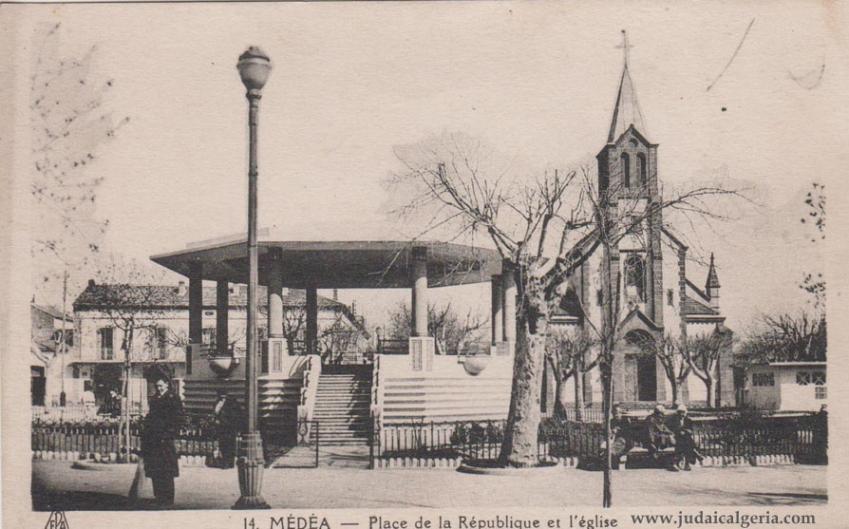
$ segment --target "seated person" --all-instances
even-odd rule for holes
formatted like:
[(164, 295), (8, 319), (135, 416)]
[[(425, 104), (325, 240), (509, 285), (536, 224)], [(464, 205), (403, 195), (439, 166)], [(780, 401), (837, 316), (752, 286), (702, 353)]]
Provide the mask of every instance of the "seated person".
[(661, 405), (657, 405), (651, 415), (646, 418), (647, 430), (647, 448), (651, 456), (656, 460), (659, 458), (659, 453), (664, 449), (675, 445), (675, 438), (674, 434), (666, 424), (665, 408)]
[(690, 470), (692, 464), (703, 459), (702, 455), (699, 451), (695, 443), (693, 436), (693, 426), (692, 421), (687, 414), (687, 407), (680, 403), (676, 408), (676, 415), (672, 418), (670, 426), (675, 438), (676, 451), (683, 457), (684, 470)]

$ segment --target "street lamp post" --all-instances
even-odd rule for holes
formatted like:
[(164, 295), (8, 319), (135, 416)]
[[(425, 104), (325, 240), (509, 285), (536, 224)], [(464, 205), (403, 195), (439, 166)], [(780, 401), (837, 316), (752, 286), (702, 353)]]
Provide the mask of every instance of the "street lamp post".
[(246, 380), (248, 417), (248, 431), (240, 436), (239, 443), (238, 472), (240, 491), (240, 497), (234, 506), (235, 509), (255, 509), (270, 508), (261, 495), (264, 461), (261, 436), (257, 430), (258, 393), (257, 388), (257, 299), (258, 273), (257, 232), (257, 134), (259, 102), (271, 68), (270, 58), (259, 48), (252, 46), (240, 56), (237, 66), (241, 79), (247, 90), (246, 96), (249, 104), (249, 136), (248, 245), (249, 278), (248, 287)]

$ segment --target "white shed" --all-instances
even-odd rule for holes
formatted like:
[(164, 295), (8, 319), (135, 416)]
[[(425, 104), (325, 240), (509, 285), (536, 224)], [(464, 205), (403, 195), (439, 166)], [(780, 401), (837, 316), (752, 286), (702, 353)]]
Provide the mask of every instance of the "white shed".
[(826, 362), (820, 361), (810, 362), (775, 362), (751, 367), (747, 370), (745, 402), (758, 409), (782, 411), (818, 411), (827, 401)]

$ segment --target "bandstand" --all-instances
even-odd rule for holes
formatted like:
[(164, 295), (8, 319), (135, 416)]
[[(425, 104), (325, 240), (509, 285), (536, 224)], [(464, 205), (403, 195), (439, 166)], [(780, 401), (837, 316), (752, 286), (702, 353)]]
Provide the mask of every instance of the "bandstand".
[[(259, 233), (259, 282), (267, 290), (267, 338), (261, 344), (261, 373), (258, 378), (260, 428), (265, 436), (295, 439), (298, 424), (319, 422), (324, 442), (354, 443), (367, 441), (368, 424), (400, 424), (417, 421), (493, 420), (506, 418), (509, 403), (516, 324), (515, 317), (516, 289), (512, 274), (503, 274), (501, 257), (493, 250), (452, 243), (407, 240), (377, 241), (288, 241), (267, 232)], [(187, 412), (206, 415), (212, 411), (217, 389), (224, 388), (238, 400), (245, 401), (245, 365), (240, 351), (228, 348), (228, 297), (230, 285), (248, 282), (248, 256), (245, 238), (192, 243), (182, 250), (152, 256), (151, 260), (189, 279), (189, 340), (186, 375), (183, 384)], [(360, 365), (323, 365), (317, 349), (318, 317), (317, 289), (410, 289), (412, 330), (406, 344), (379, 339)], [(484, 282), (491, 283), (491, 342), (471, 356), (437, 347), (434, 337), (428, 335), (428, 290)], [(283, 335), (283, 292), (288, 288), (306, 290), (305, 349), (291, 352)], [(215, 324), (218, 345), (213, 348), (203, 345), (202, 281), (217, 282)]]

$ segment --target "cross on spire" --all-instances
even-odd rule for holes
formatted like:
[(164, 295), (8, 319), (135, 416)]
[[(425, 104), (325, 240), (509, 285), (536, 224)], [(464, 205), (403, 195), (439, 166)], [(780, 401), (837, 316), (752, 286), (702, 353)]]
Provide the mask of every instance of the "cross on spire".
[(629, 49), (633, 47), (633, 46), (629, 44), (628, 39), (627, 32), (624, 28), (621, 31), (623, 41), (621, 45), (616, 46), (617, 49), (623, 49), (623, 53), (624, 65), (627, 69), (628, 64), (629, 54)]

